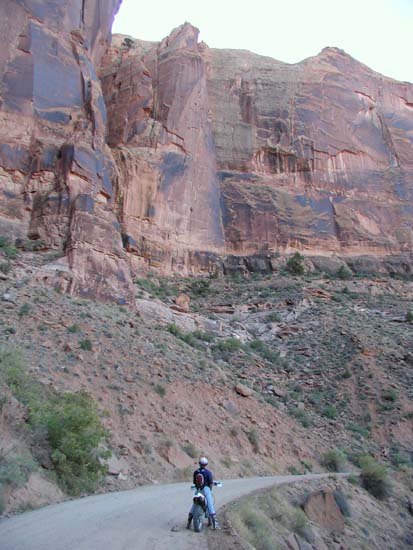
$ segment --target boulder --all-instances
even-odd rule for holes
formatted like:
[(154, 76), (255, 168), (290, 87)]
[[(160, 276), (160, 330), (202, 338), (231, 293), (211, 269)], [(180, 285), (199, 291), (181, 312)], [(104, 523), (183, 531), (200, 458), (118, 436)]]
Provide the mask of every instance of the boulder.
[(335, 500), (333, 491), (328, 489), (323, 489), (311, 493), (307, 498), (303, 506), (304, 511), (309, 519), (330, 532), (340, 532), (344, 529), (345, 523), (345, 519)]
[(189, 307), (191, 299), (189, 298), (191, 297), (186, 294), (181, 294), (175, 298), (175, 304), (179, 310), (185, 312), (189, 312)]
[(254, 391), (250, 388), (242, 384), (237, 384), (234, 389), (235, 389), (235, 392), (243, 397), (248, 397), (252, 396), (253, 392)]

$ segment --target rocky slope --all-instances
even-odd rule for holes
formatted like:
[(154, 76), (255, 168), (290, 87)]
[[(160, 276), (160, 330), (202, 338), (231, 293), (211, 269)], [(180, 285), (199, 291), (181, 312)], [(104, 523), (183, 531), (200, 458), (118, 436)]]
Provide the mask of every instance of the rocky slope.
[[(105, 489), (126, 488), (142, 483), (188, 479), (200, 453), (208, 455), (219, 478), (319, 470), (323, 453), (337, 447), (344, 452), (350, 469), (360, 454), (370, 453), (393, 468), (395, 477), (410, 476), (413, 464), (412, 349), (413, 292), (411, 282), (380, 278), (340, 280), (314, 273), (296, 279), (280, 268), (275, 276), (248, 278), (139, 279), (135, 287), (137, 311), (69, 296), (44, 287), (37, 279), (50, 254), (25, 252), (11, 262), (8, 274), (0, 276), (0, 292), (3, 314), (0, 320), (0, 349), (19, 350), (32, 378), (59, 392), (85, 390), (93, 397), (109, 436), (108, 444), (113, 454)], [(34, 454), (39, 470), (50, 474), (51, 464), (47, 444), (28, 431), (27, 415), (6, 387), (0, 359), (1, 416), (0, 479), (3, 460), (14, 456), (24, 470), (24, 456)], [(7, 505), (10, 510), (40, 502), (29, 486), (26, 492), (11, 495)]]

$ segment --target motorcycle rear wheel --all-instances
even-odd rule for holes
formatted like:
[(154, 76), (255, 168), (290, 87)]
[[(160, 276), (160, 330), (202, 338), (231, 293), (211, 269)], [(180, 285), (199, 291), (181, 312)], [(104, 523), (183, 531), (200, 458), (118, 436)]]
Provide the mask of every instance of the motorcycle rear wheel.
[(203, 523), (205, 515), (205, 513), (202, 507), (198, 505), (196, 505), (193, 514), (193, 521), (194, 531), (197, 532), (201, 532), (201, 531), (203, 527)]

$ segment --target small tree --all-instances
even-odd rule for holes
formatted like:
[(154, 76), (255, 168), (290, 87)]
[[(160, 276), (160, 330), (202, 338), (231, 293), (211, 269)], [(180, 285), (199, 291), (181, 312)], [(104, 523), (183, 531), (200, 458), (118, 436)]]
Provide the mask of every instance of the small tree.
[(302, 255), (298, 252), (296, 252), (293, 256), (288, 259), (286, 266), (288, 271), (294, 275), (303, 275), (305, 270), (304, 267), (304, 259)]
[(361, 457), (360, 461), (361, 472), (360, 477), (362, 485), (365, 489), (378, 499), (384, 499), (391, 495), (391, 483), (385, 465), (379, 463), (372, 457), (368, 455)]
[(94, 403), (89, 395), (83, 392), (52, 395), (34, 414), (32, 421), (35, 426), (44, 431), (51, 448), (51, 459), (54, 464), (60, 485), (70, 494), (75, 495), (83, 491), (91, 491), (95, 489), (100, 477), (106, 472), (106, 467), (99, 459), (107, 457), (107, 453), (98, 447), (107, 434), (100, 422)]
[(321, 461), (322, 466), (326, 468), (328, 471), (335, 472), (340, 472), (343, 468), (346, 461), (345, 456), (342, 451), (337, 449), (333, 449), (328, 451), (322, 456)]

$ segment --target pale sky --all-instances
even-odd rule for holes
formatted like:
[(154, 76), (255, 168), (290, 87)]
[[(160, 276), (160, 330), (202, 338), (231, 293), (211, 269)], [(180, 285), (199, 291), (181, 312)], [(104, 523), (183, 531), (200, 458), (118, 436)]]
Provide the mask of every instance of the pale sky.
[(200, 29), (200, 39), (213, 48), (226, 48), (245, 49), (289, 63), (296, 63), (308, 57), (316, 55), (325, 47), (338, 47), (376, 71), (392, 78), (413, 83), (413, 0), (251, 0), (247, 2), (240, 0), (158, 0), (147, 1), (136, 0), (124, 0), (113, 25), (113, 32), (125, 34), (144, 40), (159, 41), (168, 35), (172, 29), (187, 21)]

